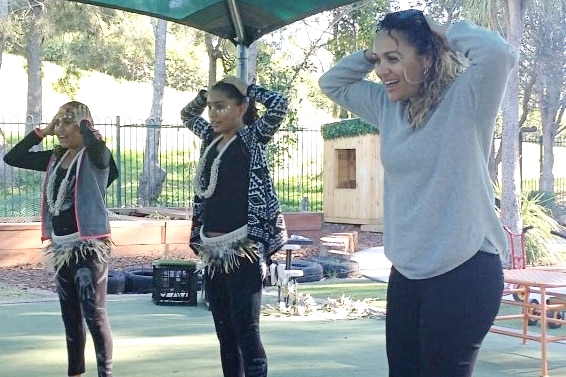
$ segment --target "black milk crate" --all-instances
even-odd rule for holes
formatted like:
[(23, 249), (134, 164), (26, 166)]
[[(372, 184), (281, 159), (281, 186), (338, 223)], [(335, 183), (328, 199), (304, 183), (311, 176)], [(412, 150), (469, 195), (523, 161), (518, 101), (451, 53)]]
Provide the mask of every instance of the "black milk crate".
[(153, 265), (153, 278), (152, 301), (158, 305), (165, 305), (170, 304), (197, 306), (198, 275), (196, 271), (196, 262), (192, 261), (174, 260), (156, 260)]

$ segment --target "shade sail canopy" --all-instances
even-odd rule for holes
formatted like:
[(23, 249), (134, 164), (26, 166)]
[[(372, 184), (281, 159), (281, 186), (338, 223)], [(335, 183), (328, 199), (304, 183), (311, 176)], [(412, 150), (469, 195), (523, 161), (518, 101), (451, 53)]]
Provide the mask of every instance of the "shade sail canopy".
[(277, 29), (309, 16), (355, 2), (351, 0), (124, 0), (84, 1), (72, 0), (79, 2), (143, 14), (171, 21), (199, 29), (232, 41), (236, 44), (248, 46), (260, 37)]

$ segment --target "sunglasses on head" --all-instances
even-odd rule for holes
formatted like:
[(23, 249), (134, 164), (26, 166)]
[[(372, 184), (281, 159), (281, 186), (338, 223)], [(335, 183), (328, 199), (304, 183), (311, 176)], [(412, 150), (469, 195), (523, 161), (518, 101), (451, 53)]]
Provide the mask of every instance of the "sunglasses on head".
[(399, 11), (386, 14), (382, 20), (378, 24), (377, 31), (384, 29), (406, 28), (409, 26), (421, 27), (426, 26), (428, 30), (428, 24), (424, 15), (422, 11), (415, 9), (409, 9), (407, 10)]
[(415, 9), (407, 9), (409, 10), (405, 10), (394, 12), (389, 13), (384, 17), (394, 18), (400, 20), (408, 20), (414, 18), (420, 17), (424, 17), (422, 11)]

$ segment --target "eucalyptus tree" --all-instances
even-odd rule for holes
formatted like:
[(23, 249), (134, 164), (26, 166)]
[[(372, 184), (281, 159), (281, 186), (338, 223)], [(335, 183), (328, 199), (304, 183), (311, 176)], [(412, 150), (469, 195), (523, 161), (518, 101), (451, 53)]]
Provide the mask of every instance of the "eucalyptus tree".
[(152, 19), (155, 43), (153, 86), (153, 92), (150, 116), (146, 121), (146, 143), (145, 152), (143, 158), (143, 169), (140, 179), (138, 189), (138, 205), (143, 206), (155, 205), (156, 201), (160, 194), (165, 180), (166, 174), (165, 170), (159, 165), (159, 149), (161, 132), (163, 100), (166, 78), (166, 51), (167, 21), (160, 19)]
[(42, 73), (41, 69), (42, 61), (42, 56), (41, 49), (43, 40), (43, 36), (45, 8), (48, 1), (29, 0), (25, 9), (20, 15), (23, 34), (23, 43), (16, 46), (22, 52), (26, 59), (27, 65), (27, 78), (26, 125), (26, 132), (30, 132), (34, 126), (42, 121)]
[[(522, 47), (523, 56), (521, 70), (527, 83), (524, 95), (524, 106), (537, 107), (539, 111), (542, 134), (542, 150), (541, 173), (539, 180), (539, 190), (545, 192), (550, 196), (554, 196), (554, 177), (552, 172), (554, 163), (554, 154), (553, 147), (555, 139), (561, 130), (560, 126), (566, 106), (566, 19), (558, 12), (552, 12), (548, 14), (542, 14), (539, 9), (530, 8), (526, 14), (525, 42)], [(523, 114), (529, 111), (523, 108)]]
[(204, 40), (208, 57), (208, 85), (207, 85), (209, 89), (217, 82), (218, 66), (219, 59), (224, 65), (229, 59), (227, 58), (228, 54), (228, 45), (231, 43), (227, 40), (209, 33), (204, 33)]
[[(377, 21), (385, 12), (389, 10), (389, 1), (381, 0), (365, 0), (330, 12), (331, 16), (330, 24), (331, 34), (326, 47), (332, 54), (335, 61), (339, 60), (345, 56), (362, 49), (371, 48), (372, 43), (376, 28)], [(333, 115), (340, 118), (346, 118), (350, 116), (345, 110), (332, 104), (333, 111)]]
[[(6, 37), (6, 31), (9, 26), (10, 9), (8, 0), (0, 0), (0, 70), (2, 65), (2, 58)], [(4, 133), (2, 129), (0, 129), (0, 167), (2, 174), (0, 174), (0, 182), (6, 186), (10, 185), (13, 181), (14, 177), (14, 170), (7, 167), (9, 166), (4, 163), (3, 158), (6, 153), (6, 142)]]
[(80, 81), (83, 70), (104, 70), (98, 62), (105, 59), (99, 59), (98, 55), (106, 49), (102, 49), (106, 26), (115, 16), (116, 12), (110, 9), (86, 5), (74, 2), (61, 0), (50, 0), (49, 7), (45, 21), (45, 35), (49, 35), (49, 38), (45, 38), (42, 46), (43, 60), (58, 64), (63, 68), (61, 77), (57, 79), (53, 85), (54, 91), (67, 95), (71, 99), (75, 99), (77, 93), (80, 88)]
[(0, 0), (0, 69), (2, 65), (2, 56), (4, 49), (6, 37), (6, 31), (8, 27), (9, 23), (10, 9), (8, 0)]
[[(520, 234), (522, 230), (521, 208), (520, 203), (521, 190), (519, 156), (519, 83), (518, 64), (511, 74), (502, 107), (503, 119), (501, 148), (502, 158), (501, 179), (502, 185), (501, 208), (502, 222), (515, 234)], [(549, 15), (553, 12), (563, 13), (565, 6), (565, 0), (534, 0), (530, 2), (526, 0), (464, 0), (464, 15), (475, 20), (480, 24), (501, 32), (519, 54), (523, 31), (525, 11), (528, 6), (536, 7), (542, 11), (540, 13)], [(510, 255), (502, 255), (502, 261), (508, 266), (510, 259)], [(520, 252), (520, 242), (515, 242), (516, 253)]]

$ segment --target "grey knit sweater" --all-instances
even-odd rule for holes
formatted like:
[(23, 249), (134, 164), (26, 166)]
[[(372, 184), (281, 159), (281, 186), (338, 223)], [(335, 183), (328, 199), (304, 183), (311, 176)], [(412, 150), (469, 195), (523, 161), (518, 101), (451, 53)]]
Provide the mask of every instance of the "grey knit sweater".
[(364, 79), (374, 66), (365, 59), (362, 50), (344, 58), (320, 78), (319, 83), (322, 90), (329, 98), (379, 129), (381, 137), (381, 159), (385, 170), (384, 187), (384, 252), (399, 272), (410, 279), (422, 279), (437, 276), (453, 269), (469, 259), (479, 250), (497, 254), (507, 249), (507, 238), (494, 209), (494, 194), (488, 171), (488, 161), (492, 144), (496, 116), (504, 94), (509, 75), (516, 61), (516, 56), (511, 47), (497, 34), (478, 27), (467, 21), (459, 21), (448, 28), (446, 35), (450, 48), (464, 54), (471, 64), (446, 91), (440, 104), (428, 115), (425, 123), (414, 130), (408, 122), (408, 102), (391, 102), (383, 85)]

